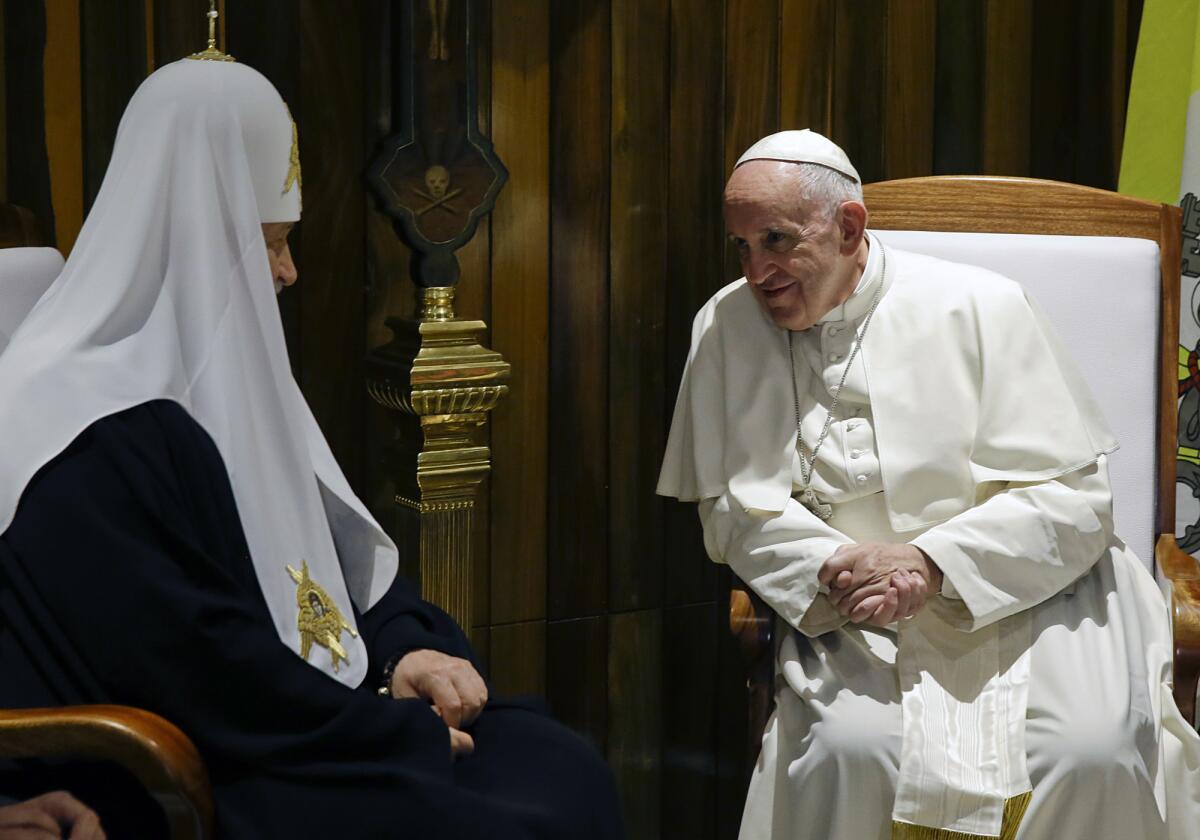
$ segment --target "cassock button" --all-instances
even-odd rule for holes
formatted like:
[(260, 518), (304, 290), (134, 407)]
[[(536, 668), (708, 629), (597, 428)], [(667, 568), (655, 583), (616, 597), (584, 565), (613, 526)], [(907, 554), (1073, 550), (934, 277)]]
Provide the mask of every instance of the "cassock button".
[(842, 355), (837, 353), (832, 353), (828, 355), (828, 360), (833, 363), (838, 363), (843, 359)]
[(860, 484), (865, 484), (868, 480), (868, 476), (864, 474), (861, 474), (856, 477), (857, 482)]
[(853, 459), (857, 459), (859, 458), (864, 454), (862, 449), (855, 449), (850, 451), (850, 457)]

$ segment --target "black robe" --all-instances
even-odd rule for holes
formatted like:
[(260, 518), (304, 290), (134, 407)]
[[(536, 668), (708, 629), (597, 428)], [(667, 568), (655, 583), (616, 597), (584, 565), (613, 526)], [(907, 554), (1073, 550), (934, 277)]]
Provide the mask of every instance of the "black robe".
[(150, 709), (181, 727), (197, 745), (213, 780), (219, 837), (615, 838), (622, 835), (612, 777), (595, 751), (572, 732), (526, 706), (493, 699), (469, 731), (477, 744), (472, 756), (451, 759), (448, 730), (425, 701), (387, 699), (376, 694), (384, 664), (397, 653), (423, 647), (474, 660), (461, 629), (401, 580), (357, 622), (370, 658), (369, 675), (354, 691), (312, 668), (280, 642), (257, 582), (223, 461), (206, 432), (177, 403), (156, 401), (98, 420), (33, 478), (23, 495), (13, 523), (0, 538), (0, 702), (5, 708), (112, 702)]

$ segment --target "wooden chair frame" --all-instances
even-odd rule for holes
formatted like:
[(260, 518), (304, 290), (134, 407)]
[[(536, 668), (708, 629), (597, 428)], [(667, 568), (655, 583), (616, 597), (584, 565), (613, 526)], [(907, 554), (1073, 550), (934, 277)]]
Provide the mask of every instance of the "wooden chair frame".
[[(1156, 561), (1169, 602), (1174, 634), (1174, 696), (1183, 715), (1195, 725), (1197, 683), (1200, 678), (1200, 562), (1178, 548), (1174, 535), (1177, 434), (1177, 351), (1179, 331), (1182, 217), (1180, 208), (1077, 185), (1036, 179), (980, 176), (937, 176), (873, 183), (863, 187), (871, 229), (1134, 237), (1156, 241), (1161, 251), (1160, 363), (1157, 438)], [(773, 700), (773, 612), (739, 581), (730, 595), (730, 627), (741, 646), (749, 669), (751, 755), (755, 755)]]

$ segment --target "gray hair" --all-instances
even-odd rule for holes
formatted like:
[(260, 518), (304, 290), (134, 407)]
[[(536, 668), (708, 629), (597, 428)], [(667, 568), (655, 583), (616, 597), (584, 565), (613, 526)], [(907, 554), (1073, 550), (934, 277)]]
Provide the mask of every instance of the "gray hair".
[(795, 181), (803, 198), (815, 202), (828, 217), (832, 217), (842, 202), (849, 201), (863, 202), (862, 186), (855, 180), (825, 165), (806, 162), (794, 162)]

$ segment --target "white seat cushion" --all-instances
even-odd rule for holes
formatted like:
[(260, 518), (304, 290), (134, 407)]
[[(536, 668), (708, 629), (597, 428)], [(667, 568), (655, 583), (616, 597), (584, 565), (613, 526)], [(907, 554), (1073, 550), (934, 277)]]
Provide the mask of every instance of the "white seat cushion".
[(63, 258), (56, 249), (48, 247), (21, 247), (0, 249), (0, 353), (4, 349), (16, 328), (25, 318), (41, 296), (61, 271), (64, 263)]
[(1161, 282), (1158, 245), (1148, 240), (1132, 238), (898, 231), (875, 231), (881, 240), (894, 247), (987, 268), (1019, 281), (1044, 311), (1073, 357), (1122, 447), (1110, 459), (1116, 531), (1152, 570), (1155, 536), (1157, 395)]

